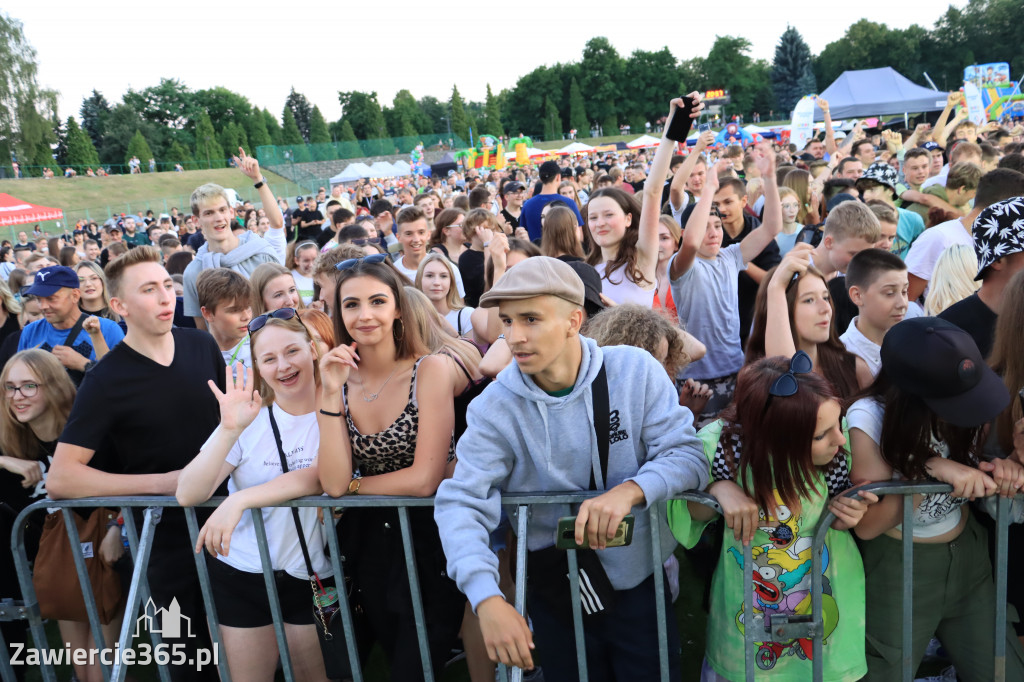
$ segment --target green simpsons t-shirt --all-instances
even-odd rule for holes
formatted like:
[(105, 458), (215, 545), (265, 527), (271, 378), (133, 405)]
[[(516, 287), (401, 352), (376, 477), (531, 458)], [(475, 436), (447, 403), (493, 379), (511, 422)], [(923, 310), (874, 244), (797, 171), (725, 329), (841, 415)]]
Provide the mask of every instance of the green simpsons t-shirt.
[[(774, 511), (760, 510), (761, 523), (753, 538), (754, 582), (754, 610), (759, 616), (811, 614), (811, 579), (813, 535), (821, 515), (826, 512), (829, 496), (848, 487), (849, 456), (842, 450), (828, 467), (816, 473), (811, 485), (816, 494), (802, 502), (798, 510), (780, 504)], [(865, 592), (863, 564), (850, 532), (828, 529), (823, 555), (824, 679), (833, 682), (856, 681), (867, 673), (865, 654)], [(724, 534), (720, 557), (713, 577), (706, 652), (707, 661), (718, 675), (737, 682), (745, 678), (743, 572), (743, 548), (731, 531)], [(756, 678), (784, 682), (805, 682), (812, 678), (812, 643), (810, 639), (775, 641), (757, 639), (755, 653)], [(712, 422), (699, 432), (711, 471), (712, 481), (733, 479), (725, 457), (738, 458), (741, 440), (733, 434), (729, 456), (721, 445), (723, 421)], [(687, 548), (695, 546), (707, 524), (691, 519), (685, 500), (668, 502), (668, 523), (676, 539)]]

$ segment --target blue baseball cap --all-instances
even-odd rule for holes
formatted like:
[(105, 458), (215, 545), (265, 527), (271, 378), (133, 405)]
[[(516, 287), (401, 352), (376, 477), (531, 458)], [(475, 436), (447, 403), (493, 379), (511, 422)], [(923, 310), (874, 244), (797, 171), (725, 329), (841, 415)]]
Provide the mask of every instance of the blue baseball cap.
[(65, 266), (50, 266), (40, 270), (35, 274), (33, 284), (22, 291), (23, 294), (41, 297), (48, 297), (54, 295), (60, 288), (78, 289), (80, 285), (79, 279), (74, 270)]

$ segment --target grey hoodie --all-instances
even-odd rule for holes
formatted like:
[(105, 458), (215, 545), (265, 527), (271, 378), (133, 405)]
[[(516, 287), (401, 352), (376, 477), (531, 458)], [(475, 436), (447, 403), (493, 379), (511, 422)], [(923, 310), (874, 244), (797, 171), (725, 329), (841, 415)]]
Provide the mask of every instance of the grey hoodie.
[[(498, 561), (488, 545), (489, 532), (498, 526), (502, 493), (587, 491), (592, 469), (597, 472), (597, 488), (608, 489), (631, 479), (642, 488), (648, 505), (661, 503), (685, 490), (704, 488), (708, 482), (708, 468), (690, 411), (678, 405), (678, 394), (662, 366), (645, 350), (624, 346), (599, 348), (593, 340), (581, 336), (582, 360), (576, 384), (568, 397), (553, 397), (541, 389), (513, 362), (470, 404), (467, 417), (468, 427), (457, 446), (458, 461), (453, 478), (443, 481), (435, 498), (435, 516), (447, 559), (448, 571), (475, 609), (482, 600), (502, 593), (498, 587)], [(602, 550), (598, 554), (616, 590), (632, 589), (653, 573), (648, 513), (635, 509), (636, 522), (631, 546)], [(591, 386), (603, 361), (606, 367), (611, 415), (607, 485), (602, 482), (593, 420)], [(576, 513), (566, 505), (536, 506), (531, 515), (527, 542), (529, 551), (553, 545), (558, 518)], [(676, 544), (666, 524), (663, 504), (660, 512), (663, 560)]]
[(223, 267), (236, 271), (248, 278), (257, 267), (264, 263), (283, 263), (275, 243), (264, 239), (252, 232), (246, 231), (239, 234), (239, 244), (228, 253), (211, 252), (205, 242), (198, 250), (195, 258), (187, 267), (183, 274), (183, 293), (184, 315), (198, 318), (201, 314), (196, 284), (199, 273), (205, 269)]

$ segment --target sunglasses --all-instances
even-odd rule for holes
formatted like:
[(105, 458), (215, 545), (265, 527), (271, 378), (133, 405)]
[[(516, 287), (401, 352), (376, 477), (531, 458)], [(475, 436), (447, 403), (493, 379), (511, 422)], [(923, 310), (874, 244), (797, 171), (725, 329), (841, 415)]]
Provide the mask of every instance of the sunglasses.
[(378, 245), (382, 242), (380, 238), (357, 238), (351, 240), (351, 243), (358, 246), (373, 245)]
[(387, 254), (375, 254), (359, 258), (348, 259), (339, 263), (335, 266), (337, 271), (341, 272), (353, 268), (360, 262), (364, 262), (368, 264), (376, 264), (384, 262), (387, 258)]
[(262, 329), (267, 323), (269, 319), (289, 320), (295, 318), (298, 314), (295, 308), (285, 307), (261, 315), (251, 320), (247, 326), (248, 332), (251, 335)]
[(799, 384), (795, 375), (810, 373), (813, 369), (813, 362), (807, 353), (801, 350), (792, 357), (788, 371), (777, 378), (771, 385), (769, 389), (769, 398), (765, 405), (770, 404), (772, 397), (789, 397), (797, 393)]

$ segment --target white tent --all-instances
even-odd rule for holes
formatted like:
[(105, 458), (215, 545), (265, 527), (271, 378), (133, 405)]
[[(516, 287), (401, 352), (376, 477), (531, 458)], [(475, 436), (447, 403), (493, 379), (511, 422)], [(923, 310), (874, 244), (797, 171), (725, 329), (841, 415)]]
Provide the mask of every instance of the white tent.
[(391, 164), (383, 161), (378, 161), (370, 166), (370, 170), (372, 173), (372, 177), (392, 177), (400, 174), (394, 168)]
[(761, 127), (753, 124), (744, 127), (743, 130), (751, 134), (751, 135), (758, 134), (762, 134), (767, 132), (771, 132), (770, 129)]
[(403, 176), (412, 174), (412, 169), (410, 165), (403, 160), (399, 160), (391, 164), (393, 168), (398, 174)]
[(577, 141), (575, 141), (556, 151), (560, 154), (569, 154), (588, 153), (594, 151), (594, 147)]
[(658, 146), (660, 143), (660, 139), (649, 135), (644, 135), (628, 143), (627, 142), (627, 147), (632, 149)]
[(350, 164), (339, 174), (331, 178), (330, 182), (334, 184), (346, 182), (352, 182), (360, 179), (375, 176), (370, 168), (361, 162), (357, 162)]

